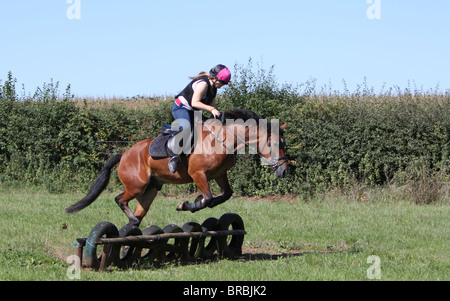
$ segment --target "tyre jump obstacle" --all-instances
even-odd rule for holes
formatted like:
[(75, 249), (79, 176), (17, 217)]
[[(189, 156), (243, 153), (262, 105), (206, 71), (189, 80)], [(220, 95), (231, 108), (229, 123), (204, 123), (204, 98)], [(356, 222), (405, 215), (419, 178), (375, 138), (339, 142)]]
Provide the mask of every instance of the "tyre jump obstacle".
[(137, 227), (129, 224), (119, 230), (115, 225), (109, 222), (101, 222), (94, 227), (87, 238), (78, 238), (77, 253), (84, 267), (104, 272), (111, 264), (122, 268), (127, 268), (140, 262), (159, 262), (175, 260), (192, 261), (211, 258), (216, 256), (234, 259), (241, 257), (243, 240), (246, 233), (242, 218), (234, 213), (226, 213), (218, 219), (210, 217), (201, 224), (193, 222), (187, 222), (181, 227), (172, 224), (162, 228), (153, 225), (141, 230)]

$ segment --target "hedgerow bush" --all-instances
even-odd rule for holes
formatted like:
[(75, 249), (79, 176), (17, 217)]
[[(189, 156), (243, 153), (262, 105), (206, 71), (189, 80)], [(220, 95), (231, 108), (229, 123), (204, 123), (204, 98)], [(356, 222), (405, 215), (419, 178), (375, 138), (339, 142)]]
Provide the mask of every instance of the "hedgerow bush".
[(145, 111), (132, 109), (120, 105), (96, 106), (89, 105), (87, 101), (75, 101), (70, 93), (69, 86), (64, 95), (60, 96), (58, 83), (44, 84), (42, 88), (38, 88), (34, 95), (21, 98), (17, 96), (15, 89), (15, 80), (10, 72), (6, 81), (0, 85), (0, 180), (3, 184), (8, 183), (27, 183), (35, 185), (42, 185), (52, 192), (58, 192), (80, 188), (84, 189), (90, 184), (100, 168), (109, 157), (118, 152), (122, 152), (133, 143), (155, 135), (161, 122), (170, 120), (170, 110), (149, 109)]
[[(275, 76), (273, 67), (267, 71), (249, 60), (246, 66), (235, 64), (232, 83), (219, 95), (218, 107), (221, 111), (236, 108), (251, 109), (267, 119), (279, 119), (281, 123), (289, 123), (285, 132), (288, 154), (291, 160), (291, 171), (288, 179), (276, 179), (269, 167), (261, 165), (259, 157), (239, 158), (236, 165), (230, 174), (230, 180), (237, 195), (258, 196), (288, 194), (309, 195), (329, 189), (344, 189), (356, 184), (378, 186), (395, 181), (401, 184), (424, 182), (423, 170), (427, 170), (426, 177), (432, 179), (438, 174), (441, 182), (448, 182), (450, 161), (450, 96), (436, 91), (415, 91), (392, 88), (385, 92), (376, 95), (364, 82), (354, 93), (340, 93), (324, 89), (317, 91), (314, 80), (295, 86), (291, 84), (280, 85)], [(78, 189), (85, 190), (92, 182), (105, 161), (114, 154), (122, 152), (139, 140), (157, 136), (162, 124), (172, 122), (171, 109), (173, 100), (143, 98), (103, 100), (85, 99), (74, 99), (68, 86), (62, 97), (59, 92), (59, 84), (52, 81), (37, 89), (36, 94), (18, 97), (15, 86), (16, 81), (9, 72), (6, 81), (0, 83), (0, 180), (2, 184), (23, 183), (42, 186), (53, 192), (72, 191)], [(176, 189), (177, 192), (192, 192), (194, 187), (188, 185)], [(113, 179), (112, 186), (120, 184)]]
[(258, 166), (258, 156), (252, 161), (241, 160), (232, 175), (234, 179), (234, 188), (243, 194), (255, 195), (280, 194), (308, 194), (333, 188), (344, 188), (363, 183), (370, 186), (382, 185), (394, 180), (408, 179), (408, 174), (419, 174), (425, 168), (430, 171), (429, 177), (433, 178), (435, 174), (445, 175), (447, 182), (450, 160), (450, 95), (432, 91), (402, 91), (397, 88), (392, 88), (383, 93), (375, 94), (372, 88), (367, 87), (366, 81), (360, 85), (355, 93), (339, 93), (324, 89), (317, 91), (313, 80), (297, 87), (290, 85), (279, 86), (274, 75), (273, 66), (268, 72), (258, 66), (255, 72), (251, 59), (247, 66), (235, 65), (236, 77), (222, 96), (222, 108), (227, 109), (234, 107), (247, 108), (260, 113), (263, 117), (280, 119), (280, 123), (288, 122), (286, 133), (287, 151), (292, 161), (290, 180), (275, 180), (269, 168)]
[(447, 114), (450, 108), (448, 99), (440, 99), (421, 97), (410, 98), (407, 94), (394, 98), (372, 98), (358, 99), (354, 97), (346, 99), (311, 99), (306, 106), (296, 106), (294, 110), (297, 121), (291, 131), (300, 143), (299, 148), (290, 153), (296, 157), (300, 171), (299, 177), (314, 185), (326, 184), (336, 186), (342, 186), (356, 179), (370, 185), (381, 185), (393, 178), (395, 174), (408, 168), (419, 168), (426, 166), (435, 170), (442, 170), (449, 166), (450, 140), (449, 142), (450, 124)]

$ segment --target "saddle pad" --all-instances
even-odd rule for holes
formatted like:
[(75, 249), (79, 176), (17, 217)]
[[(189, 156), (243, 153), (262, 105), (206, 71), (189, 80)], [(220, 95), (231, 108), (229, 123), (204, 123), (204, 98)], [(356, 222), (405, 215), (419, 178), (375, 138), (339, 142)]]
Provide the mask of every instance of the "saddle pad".
[(167, 149), (167, 145), (168, 141), (171, 137), (171, 135), (162, 135), (157, 137), (157, 138), (153, 140), (149, 147), (149, 153), (153, 158), (160, 159), (167, 158), (173, 156), (172, 152), (168, 151)]

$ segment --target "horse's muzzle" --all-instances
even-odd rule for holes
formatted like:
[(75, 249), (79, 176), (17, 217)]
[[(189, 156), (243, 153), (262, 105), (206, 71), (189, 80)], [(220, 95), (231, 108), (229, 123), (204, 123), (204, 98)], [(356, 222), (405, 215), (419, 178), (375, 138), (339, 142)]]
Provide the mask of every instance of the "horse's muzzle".
[(285, 160), (283, 161), (278, 163), (271, 167), (275, 170), (275, 173), (276, 177), (281, 178), (285, 178), (289, 174), (289, 170), (287, 162), (289, 162), (288, 161), (287, 157), (281, 157), (277, 159), (280, 160)]
[(276, 177), (281, 178), (286, 178), (289, 173), (289, 172), (288, 168), (281, 167), (279, 168), (275, 171), (275, 173)]

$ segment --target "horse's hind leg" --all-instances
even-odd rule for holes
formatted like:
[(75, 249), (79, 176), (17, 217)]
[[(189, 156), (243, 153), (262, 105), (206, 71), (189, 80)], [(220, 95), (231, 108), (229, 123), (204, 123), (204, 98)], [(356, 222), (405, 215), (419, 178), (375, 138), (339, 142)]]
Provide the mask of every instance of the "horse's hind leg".
[(131, 210), (128, 205), (129, 201), (130, 201), (136, 197), (138, 195), (128, 192), (126, 189), (125, 191), (117, 196), (116, 196), (115, 200), (118, 205), (126, 215), (129, 219), (129, 223), (137, 226), (140, 224), (140, 220), (135, 216)]
[(116, 197), (116, 202), (129, 219), (130, 224), (139, 225), (140, 221), (129, 208), (128, 203), (135, 198), (145, 193), (150, 181), (150, 167), (148, 161), (148, 147), (151, 140), (144, 140), (137, 143), (123, 154), (121, 160), (118, 170), (118, 176), (125, 188), (124, 192)]
[(152, 185), (148, 185), (148, 186), (143, 194), (137, 197), (137, 203), (134, 215), (139, 221), (139, 223), (141, 222), (149, 210), (150, 207), (158, 192), (158, 189)]

